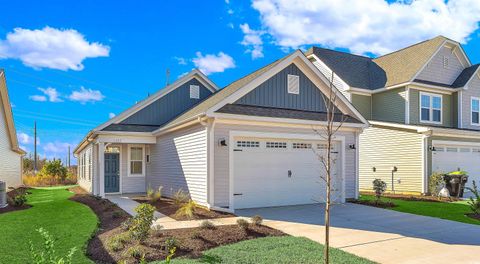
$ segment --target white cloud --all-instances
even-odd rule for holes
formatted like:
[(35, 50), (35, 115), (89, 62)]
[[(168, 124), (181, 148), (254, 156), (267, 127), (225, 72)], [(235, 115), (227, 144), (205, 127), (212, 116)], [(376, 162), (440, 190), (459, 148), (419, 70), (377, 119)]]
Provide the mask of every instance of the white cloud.
[(70, 94), (68, 98), (72, 101), (76, 101), (81, 103), (82, 104), (88, 103), (89, 102), (93, 103), (97, 101), (101, 101), (106, 97), (100, 92), (102, 91), (97, 90), (87, 89), (81, 86), (80, 90), (74, 91)]
[(47, 97), (42, 95), (31, 95), (33, 96), (29, 96), (29, 100), (30, 99), (34, 101), (41, 102), (45, 102), (47, 101)]
[(69, 145), (71, 147), (75, 145), (66, 142), (56, 141), (52, 142), (48, 142), (43, 146), (44, 156), (50, 159), (53, 158), (66, 158), (64, 157), (68, 155), (68, 149)]
[(217, 55), (213, 54), (208, 54), (204, 56), (198, 51), (196, 54), (197, 57), (193, 58), (192, 60), (195, 66), (205, 74), (208, 75), (212, 73), (223, 72), (227, 69), (231, 68), (235, 68), (235, 63), (232, 57), (220, 51)]
[(33, 142), (33, 137), (32, 137), (27, 134), (23, 132), (21, 132), (17, 134), (17, 136), (19, 143), (24, 144), (29, 144)]
[(187, 63), (186, 59), (181, 57), (174, 57), (174, 58), (178, 63), (180, 65), (186, 65)]
[(234, 12), (232, 9), (228, 9), (227, 12), (230, 16), (231, 15), (235, 13)]
[(115, 117), (116, 115), (113, 113), (109, 113), (109, 117), (110, 119)]
[(20, 28), (15, 28), (12, 32), (8, 33), (5, 40), (0, 40), (0, 59), (19, 59), (27, 66), (35, 68), (47, 68), (63, 70), (74, 70), (78, 71), (84, 69), (83, 61), (87, 58), (104, 57), (109, 56), (110, 47), (97, 42), (88, 42), (81, 33), (73, 29), (57, 29), (49, 27), (44, 27), (46, 28), (33, 30)]
[(359, 1), (351, 0), (307, 0), (303, 1), (277, 0), (254, 0), (252, 5), (260, 14), (260, 18), (263, 26), (273, 38), (275, 44), (284, 48), (295, 48), (311, 44), (319, 44), (332, 48), (347, 48), (356, 53), (366, 53), (383, 54), (438, 35), (442, 35), (464, 43), (468, 40), (471, 33), (478, 29), (480, 18), (480, 0), (424, 0), (410, 1), (402, 0), (392, 3), (382, 0)]
[(244, 33), (244, 37), (241, 43), (242, 45), (247, 47), (247, 53), (251, 53), (252, 59), (256, 59), (259, 58), (264, 57), (263, 50), (263, 44), (262, 35), (266, 33), (265, 32), (260, 30), (252, 30), (246, 22), (245, 24), (241, 24), (240, 27), (243, 33)]

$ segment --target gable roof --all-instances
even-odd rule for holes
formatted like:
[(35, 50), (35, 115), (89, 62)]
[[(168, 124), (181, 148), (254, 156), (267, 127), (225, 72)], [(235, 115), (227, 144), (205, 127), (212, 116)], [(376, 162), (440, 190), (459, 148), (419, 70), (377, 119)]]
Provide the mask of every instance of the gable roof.
[[(238, 80), (228, 85), (221, 90), (215, 93), (205, 100), (176, 118), (159, 129), (160, 130), (166, 129), (192, 120), (205, 114), (214, 107), (250, 83), (282, 63), (288, 61), (293, 63), (293, 59), (297, 57), (301, 58), (309, 67), (311, 63), (300, 50), (298, 50), (284, 57), (269, 64), (262, 68), (249, 74)], [(350, 110), (358, 116), (352, 118), (358, 118), (363, 123), (369, 123), (348, 101), (339, 91), (338, 94), (338, 98), (345, 103)], [(318, 70), (314, 65), (311, 65), (311, 69), (321, 78), (326, 79)]]
[(6, 83), (5, 74), (3, 69), (0, 69), (0, 93), (1, 105), (3, 109), (0, 114), (3, 114), (6, 121), (6, 125), (11, 146), (12, 151), (16, 152), (20, 154), (26, 154), (26, 152), (19, 147), (13, 117), (11, 106), (9, 99)]
[(463, 87), (465, 86), (477, 71), (480, 65), (480, 64), (477, 64), (473, 65), (464, 69), (454, 82), (452, 83), (452, 87), (456, 88)]

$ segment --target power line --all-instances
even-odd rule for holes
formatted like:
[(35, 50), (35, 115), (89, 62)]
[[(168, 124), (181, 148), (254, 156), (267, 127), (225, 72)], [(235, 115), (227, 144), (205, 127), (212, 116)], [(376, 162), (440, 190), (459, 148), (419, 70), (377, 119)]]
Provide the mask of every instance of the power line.
[(16, 116), (32, 119), (37, 119), (49, 121), (53, 121), (61, 123), (78, 125), (82, 126), (91, 127), (96, 125), (81, 123), (83, 122), (77, 122), (69, 121), (58, 119), (53, 118), (41, 117), (29, 115), (17, 114), (13, 114)]

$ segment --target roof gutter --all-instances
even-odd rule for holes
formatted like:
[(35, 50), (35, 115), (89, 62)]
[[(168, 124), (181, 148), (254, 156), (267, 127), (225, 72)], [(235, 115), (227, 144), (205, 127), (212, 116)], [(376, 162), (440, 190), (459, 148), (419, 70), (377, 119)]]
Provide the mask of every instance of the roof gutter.
[(97, 133), (95, 132), (97, 131), (93, 130), (89, 132), (82, 140), (73, 151), (73, 154), (77, 154), (89, 143), (93, 141), (93, 136)]
[(166, 133), (179, 129), (183, 127), (189, 126), (196, 123), (200, 123), (203, 125), (202, 121), (203, 123), (206, 117), (205, 113), (201, 113), (185, 120), (179, 123), (169, 125), (158, 129), (152, 132), (153, 137), (154, 136), (158, 136), (162, 134)]

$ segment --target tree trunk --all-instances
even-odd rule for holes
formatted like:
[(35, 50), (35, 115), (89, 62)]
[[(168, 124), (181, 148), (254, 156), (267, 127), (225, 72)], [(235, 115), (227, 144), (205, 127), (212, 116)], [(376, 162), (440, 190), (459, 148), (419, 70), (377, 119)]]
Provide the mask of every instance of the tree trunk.
[(332, 138), (330, 132), (327, 136), (327, 147), (326, 152), (327, 150), (326, 169), (326, 194), (325, 217), (325, 232), (324, 255), (324, 263), (327, 264), (329, 263), (329, 242), (330, 220), (330, 206), (331, 184), (331, 175), (330, 171), (331, 167), (331, 148)]

